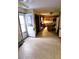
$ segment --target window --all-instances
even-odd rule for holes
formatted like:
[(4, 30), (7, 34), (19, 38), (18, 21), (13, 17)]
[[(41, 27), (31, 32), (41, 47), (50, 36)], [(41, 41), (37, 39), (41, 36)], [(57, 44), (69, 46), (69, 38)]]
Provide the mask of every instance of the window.
[(19, 15), (20, 21), (21, 28), (22, 32), (26, 32), (25, 21), (24, 20), (24, 16), (23, 15)]

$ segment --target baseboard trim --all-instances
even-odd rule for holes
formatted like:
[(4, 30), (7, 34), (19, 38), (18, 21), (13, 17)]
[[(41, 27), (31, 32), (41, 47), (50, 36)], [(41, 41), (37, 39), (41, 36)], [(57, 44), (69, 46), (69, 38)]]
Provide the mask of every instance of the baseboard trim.
[(21, 45), (25, 42), (23, 41), (28, 37), (26, 37), (18, 43), (18, 47), (23, 46)]
[(18, 43), (18, 47), (22, 46), (22, 45), (24, 42), (24, 40), (22, 40)]
[(60, 39), (62, 38), (60, 37), (59, 37)]

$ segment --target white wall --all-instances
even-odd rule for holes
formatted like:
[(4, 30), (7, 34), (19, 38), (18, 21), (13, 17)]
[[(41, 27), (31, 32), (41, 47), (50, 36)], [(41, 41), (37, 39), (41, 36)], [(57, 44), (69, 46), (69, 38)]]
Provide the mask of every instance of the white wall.
[(56, 28), (55, 26), (56, 30), (56, 34), (58, 29), (59, 18), (58, 16), (56, 19)]
[(59, 37), (61, 37), (61, 19), (60, 17), (60, 21), (59, 30)]

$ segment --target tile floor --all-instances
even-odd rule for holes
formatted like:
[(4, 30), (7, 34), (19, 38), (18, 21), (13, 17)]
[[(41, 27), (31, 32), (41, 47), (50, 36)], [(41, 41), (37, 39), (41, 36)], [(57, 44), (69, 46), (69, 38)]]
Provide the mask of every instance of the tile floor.
[(56, 33), (50, 32), (46, 29), (48, 28), (46, 26), (42, 31), (38, 33), (37, 37), (58, 37), (54, 34)]
[(32, 37), (27, 38), (24, 43), (18, 50), (18, 59), (61, 59), (61, 52), (60, 54), (61, 50), (61, 49), (60, 45), (61, 47), (60, 39), (52, 33), (47, 31), (47, 28), (46, 28), (42, 31), (42, 35), (40, 34), (39, 33), (39, 37), (35, 38), (30, 38)]

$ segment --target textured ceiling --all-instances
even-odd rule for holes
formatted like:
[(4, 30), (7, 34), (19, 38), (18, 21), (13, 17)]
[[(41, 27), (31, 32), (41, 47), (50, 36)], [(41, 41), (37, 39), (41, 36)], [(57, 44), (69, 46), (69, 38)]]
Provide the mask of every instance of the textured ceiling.
[[(25, 8), (27, 9), (33, 9), (38, 12), (43, 13), (53, 12), (57, 12), (60, 11), (61, 7), (61, 0), (24, 0)], [(21, 7), (23, 7), (22, 5)], [(27, 7), (28, 7), (29, 8), (27, 8)]]

